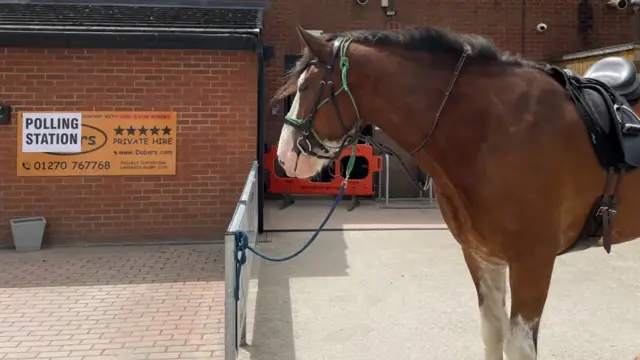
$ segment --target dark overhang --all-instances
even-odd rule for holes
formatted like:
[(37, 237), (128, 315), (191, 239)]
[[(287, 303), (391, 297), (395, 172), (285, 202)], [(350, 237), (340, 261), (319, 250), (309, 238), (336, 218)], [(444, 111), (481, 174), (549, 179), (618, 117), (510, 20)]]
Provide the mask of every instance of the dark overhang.
[(63, 0), (0, 0), (0, 47), (37, 47), (148, 49), (198, 49), (258, 51), (263, 21), (263, 13), (267, 6), (267, 2), (240, 2), (201, 0)]

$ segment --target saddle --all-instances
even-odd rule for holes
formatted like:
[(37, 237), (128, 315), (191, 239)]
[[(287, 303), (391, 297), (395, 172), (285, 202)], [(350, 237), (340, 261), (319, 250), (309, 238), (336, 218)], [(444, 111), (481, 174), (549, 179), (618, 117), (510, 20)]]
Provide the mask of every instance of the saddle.
[(585, 72), (584, 77), (589, 78), (596, 79), (608, 85), (617, 93), (627, 100), (631, 105), (635, 105), (640, 98), (640, 76), (636, 72), (636, 68), (633, 62), (623, 57), (612, 56), (601, 59), (595, 63)]
[(633, 62), (623, 57), (607, 57), (596, 62), (581, 76), (573, 71), (552, 66), (547, 67), (545, 71), (564, 87), (574, 102), (581, 116), (601, 167), (607, 171), (607, 177), (602, 194), (596, 198), (590, 213), (580, 235), (573, 245), (558, 255), (593, 247), (602, 239), (605, 250), (609, 253), (611, 248), (611, 223), (617, 211), (618, 192), (619, 184), (623, 174), (640, 166), (640, 119), (631, 108), (640, 101), (640, 78), (636, 73), (636, 68)]

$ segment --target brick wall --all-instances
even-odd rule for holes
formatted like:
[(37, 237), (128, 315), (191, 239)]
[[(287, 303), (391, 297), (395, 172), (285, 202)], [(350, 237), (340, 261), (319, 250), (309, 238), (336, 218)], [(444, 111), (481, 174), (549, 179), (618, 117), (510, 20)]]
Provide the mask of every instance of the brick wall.
[[(174, 110), (179, 112), (178, 175), (157, 177), (15, 178), (15, 126), (0, 126), (0, 244), (10, 241), (8, 218), (42, 214), (50, 220), (47, 236), (53, 243), (68, 242), (190, 238), (210, 237), (221, 234), (231, 215), (250, 162), (254, 157), (257, 90), (255, 57), (251, 54), (187, 51), (109, 51), (0, 49), (0, 99), (20, 110)], [(582, 43), (577, 31), (578, 17), (577, 2), (525, 1), (524, 37), (522, 31), (522, 0), (477, 0), (473, 1), (409, 0), (396, 1), (399, 14), (391, 19), (386, 17), (375, 0), (364, 6), (357, 5), (355, 0), (270, 0), (271, 6), (266, 12), (265, 27), (266, 44), (275, 46), (275, 57), (266, 66), (268, 97), (273, 95), (283, 76), (285, 55), (299, 53), (301, 45), (294, 28), (298, 25), (330, 32), (355, 29), (396, 28), (418, 24), (450, 27), (457, 31), (474, 32), (489, 36), (503, 49), (522, 53), (531, 58), (544, 59), (582, 50), (631, 41), (632, 20), (630, 11), (619, 11), (606, 7), (604, 0), (590, 0), (594, 10), (594, 28), (586, 43)], [(275, 115), (271, 115), (271, 106), (267, 106), (267, 143), (276, 143), (282, 122), (283, 106), (281, 101)], [(542, 34), (535, 32), (535, 25), (540, 22), (548, 24), (550, 29)]]
[[(490, 37), (497, 45), (506, 50), (522, 53), (528, 58), (545, 59), (573, 52), (631, 41), (632, 15), (631, 10), (621, 11), (605, 6), (606, 0), (590, 0), (594, 15), (594, 24), (586, 43), (582, 43), (578, 30), (578, 1), (554, 1), (526, 0), (525, 13), (524, 48), (522, 34), (522, 5), (525, 0), (448, 0), (396, 0), (398, 15), (389, 19), (382, 13), (379, 0), (370, 0), (366, 6), (358, 5), (355, 0), (269, 0), (271, 6), (266, 13), (266, 43), (275, 46), (275, 58), (267, 66), (269, 97), (273, 95), (283, 76), (284, 55), (299, 53), (301, 45), (294, 28), (298, 23), (307, 29), (316, 29), (331, 32), (358, 29), (398, 28), (409, 25), (428, 25), (449, 27), (456, 31), (479, 33)], [(276, 143), (282, 122), (283, 111), (281, 102), (277, 116), (271, 115), (271, 108), (267, 105), (267, 142)], [(538, 33), (535, 28), (541, 21), (550, 27), (545, 33)]]
[(159, 240), (172, 240), (184, 238), (213, 238), (223, 235), (256, 152), (257, 65), (254, 54), (235, 52), (194, 51), (70, 50), (0, 49), (0, 98), (2, 103), (14, 106), (14, 111), (155, 111), (178, 111), (177, 176), (16, 178), (16, 125), (0, 127), (0, 244), (8, 244), (11, 240), (9, 218), (42, 215), (48, 219), (46, 238), (51, 244), (70, 243)]

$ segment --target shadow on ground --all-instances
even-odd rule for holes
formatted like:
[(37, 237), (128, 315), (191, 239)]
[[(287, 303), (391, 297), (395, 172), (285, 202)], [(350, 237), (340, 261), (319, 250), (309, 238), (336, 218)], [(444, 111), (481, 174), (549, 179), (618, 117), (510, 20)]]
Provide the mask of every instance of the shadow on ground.
[[(381, 210), (382, 202), (362, 199), (358, 208), (348, 212), (349, 202), (346, 198), (337, 207), (334, 213), (327, 223), (325, 229), (447, 229), (439, 209), (414, 208), (392, 209)], [(325, 199), (321, 198), (311, 199), (302, 197), (294, 204), (282, 210), (279, 209), (280, 201), (265, 201), (264, 222), (265, 229), (270, 231), (297, 230), (315, 231), (326, 215), (333, 204), (333, 199)], [(405, 206), (417, 206), (417, 202), (404, 201), (397, 204)]]
[[(346, 244), (341, 233), (324, 233), (310, 247), (298, 257), (286, 262), (274, 263), (258, 260), (254, 263), (253, 275), (258, 274), (258, 278), (252, 280), (249, 291), (248, 327), (250, 332), (249, 345), (241, 350), (240, 358), (267, 360), (296, 360), (293, 323), (291, 290), (290, 283), (295, 278), (338, 277), (348, 276), (348, 266), (346, 256)], [(272, 256), (285, 256), (297, 251), (311, 236), (312, 232), (301, 233), (267, 234), (266, 241), (260, 245), (261, 251)]]

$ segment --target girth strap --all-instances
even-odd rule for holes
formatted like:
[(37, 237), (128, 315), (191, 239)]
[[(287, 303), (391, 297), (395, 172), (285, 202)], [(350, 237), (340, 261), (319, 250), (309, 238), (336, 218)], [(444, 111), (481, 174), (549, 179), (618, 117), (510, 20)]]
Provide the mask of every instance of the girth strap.
[[(598, 211), (596, 214), (596, 220), (599, 216), (602, 229), (603, 246), (606, 252), (610, 254), (612, 243), (613, 220), (617, 212), (617, 208), (620, 184), (622, 178), (625, 170), (619, 170), (617, 171), (613, 168), (609, 168), (603, 194), (605, 194), (602, 198)], [(613, 179), (613, 188), (609, 195), (605, 195), (609, 193), (610, 183)]]
[[(595, 200), (580, 234), (576, 240), (566, 249), (558, 254), (558, 256), (568, 253), (587, 249), (597, 245), (601, 242), (603, 247), (607, 253), (610, 253), (612, 245), (613, 229), (613, 221), (617, 211), (619, 186), (625, 171), (614, 167), (609, 167), (603, 191)], [(610, 188), (613, 182), (613, 189)]]

